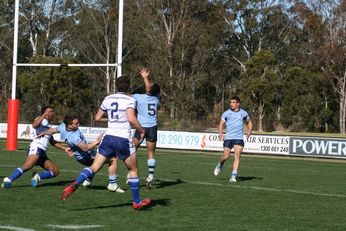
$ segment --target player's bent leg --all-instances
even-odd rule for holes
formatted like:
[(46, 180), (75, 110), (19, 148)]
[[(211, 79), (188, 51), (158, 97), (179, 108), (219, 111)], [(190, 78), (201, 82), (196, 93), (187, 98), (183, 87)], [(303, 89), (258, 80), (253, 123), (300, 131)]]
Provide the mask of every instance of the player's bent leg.
[(79, 185), (87, 179), (89, 179), (100, 170), (104, 163), (106, 162), (107, 158), (102, 155), (98, 153), (97, 153), (94, 160), (92, 165), (89, 167), (84, 168), (80, 174), (75, 181), (65, 188), (61, 194), (60, 197), (61, 200), (65, 200), (77, 190)]
[(39, 158), (39, 156), (35, 154), (30, 154), (32, 155), (28, 155), (24, 163), (21, 167), (16, 168), (11, 174), (9, 177), (5, 177), (3, 180), (3, 182), (1, 185), (1, 187), (5, 188), (9, 188), (12, 186), (12, 182), (18, 178), (25, 172), (33, 167)]
[(98, 153), (97, 153), (94, 159), (93, 163), (90, 167), (90, 168), (93, 172), (95, 174), (99, 171), (107, 160), (108, 159), (104, 156)]
[(38, 173), (34, 171), (32, 175), (31, 183), (32, 187), (37, 187), (38, 183), (43, 179), (49, 179), (55, 177), (59, 174), (59, 170), (57, 165), (50, 160), (48, 159), (44, 161), (43, 165), (40, 165), (41, 167), (45, 169), (45, 171)]
[(221, 171), (225, 161), (230, 158), (231, 149), (227, 147), (224, 148), (224, 152), (223, 154), (220, 158), (220, 160), (218, 164), (216, 166), (214, 170), (214, 174), (215, 176), (219, 175), (219, 174)]

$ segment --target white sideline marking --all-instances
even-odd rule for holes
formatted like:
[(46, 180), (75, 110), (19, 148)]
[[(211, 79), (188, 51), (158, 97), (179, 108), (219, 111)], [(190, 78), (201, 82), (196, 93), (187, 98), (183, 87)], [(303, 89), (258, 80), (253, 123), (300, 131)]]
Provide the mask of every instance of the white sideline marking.
[[(346, 198), (346, 194), (338, 194), (322, 193), (305, 191), (288, 189), (267, 188), (263, 187), (251, 186), (240, 185), (237, 183), (232, 183), (226, 182), (225, 184), (208, 182), (204, 182), (192, 181), (181, 179), (180, 179), (182, 183), (187, 183), (200, 185), (217, 186), (224, 187), (243, 188), (266, 191), (277, 192), (282, 192), (298, 194), (311, 195), (316, 196), (337, 197), (342, 198)], [(72, 170), (60, 169), (60, 172), (65, 172), (80, 173), (80, 171)], [(176, 182), (176, 180), (172, 179), (168, 179), (158, 178), (158, 180), (161, 180), (171, 182)], [(0, 165), (0, 167), (11, 167), (13, 168), (17, 166), (4, 165)], [(99, 173), (96, 174), (99, 175), (108, 176), (107, 174)], [(142, 180), (144, 179), (145, 180), (147, 178), (141, 178)], [(120, 176), (122, 175), (117, 175)]]
[[(346, 195), (342, 194), (335, 194), (323, 193), (304, 191), (298, 190), (284, 189), (268, 188), (253, 186), (235, 185), (235, 183), (229, 183), (228, 185), (224, 184), (217, 183), (201, 182), (197, 182), (185, 180), (183, 180), (181, 181), (193, 184), (205, 185), (220, 186), (228, 187), (241, 188), (246, 188), (250, 189), (266, 191), (277, 192), (285, 192), (299, 194), (311, 195), (320, 196), (335, 197), (339, 197), (346, 198)], [(163, 180), (169, 181), (173, 181), (174, 182), (176, 180), (162, 179)]]
[(8, 226), (4, 226), (0, 225), (0, 229), (14, 230), (17, 231), (34, 231), (36, 230), (24, 228), (20, 227)]
[(104, 225), (56, 225), (48, 224), (50, 225), (46, 225), (49, 227), (61, 229), (67, 229), (76, 230), (83, 229), (100, 228), (104, 228)]

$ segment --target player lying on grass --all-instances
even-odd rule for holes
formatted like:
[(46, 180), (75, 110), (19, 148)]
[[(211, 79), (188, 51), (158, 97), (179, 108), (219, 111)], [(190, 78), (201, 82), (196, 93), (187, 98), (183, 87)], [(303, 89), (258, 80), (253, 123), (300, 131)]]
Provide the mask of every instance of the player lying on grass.
[[(141, 140), (145, 135), (145, 131), (141, 126), (138, 121), (135, 114), (135, 99), (130, 96), (129, 95), (130, 80), (126, 77), (123, 76), (116, 79), (116, 85), (118, 92), (108, 96), (104, 99), (95, 117), (96, 121), (108, 122), (107, 130), (98, 148), (98, 152), (95, 157), (93, 164), (89, 167), (84, 168), (75, 181), (65, 188), (60, 197), (63, 200), (67, 199), (78, 187), (82, 182), (98, 172), (108, 159), (116, 157), (122, 160), (130, 172), (130, 176), (129, 183), (133, 198), (133, 209), (139, 209), (149, 205), (151, 201), (149, 198), (142, 200), (139, 194), (140, 186), (136, 153), (135, 147), (131, 139), (131, 125), (141, 133)], [(107, 115), (107, 118), (103, 117)]]
[[(44, 171), (39, 173), (33, 172), (33, 176), (31, 182), (32, 187), (37, 187), (39, 180), (47, 179), (55, 177), (59, 174), (59, 170), (57, 165), (47, 157), (46, 153), (48, 148), (48, 144), (50, 143), (57, 148), (64, 150), (68, 147), (55, 141), (51, 135), (46, 135), (39, 138), (35, 137), (30, 144), (27, 150), (27, 156), (25, 160), (23, 165), (15, 169), (10, 176), (3, 179), (2, 187), (7, 188), (11, 188), (12, 182), (18, 178), (24, 173), (32, 168), (37, 165), (44, 169)], [(37, 135), (51, 128), (50, 122), (54, 119), (54, 111), (51, 106), (47, 106), (42, 108), (41, 115), (33, 121), (32, 125)]]
[[(56, 133), (60, 133), (61, 139), (65, 141), (70, 148), (70, 150), (65, 150), (70, 154), (72, 151), (72, 156), (80, 163), (85, 166), (91, 166), (94, 160), (96, 153), (95, 148), (100, 142), (102, 140), (103, 134), (102, 134), (93, 142), (88, 143), (85, 137), (78, 128), (80, 124), (78, 118), (75, 116), (68, 115), (64, 117), (64, 121), (58, 127), (50, 129), (38, 135), (38, 137), (48, 135), (52, 135)], [(116, 171), (117, 167), (117, 158), (113, 158), (108, 161), (109, 167), (108, 166), (109, 179), (109, 183), (107, 187), (109, 191), (124, 193), (124, 190), (119, 187), (117, 183)], [(85, 180), (82, 185), (86, 187), (91, 185), (91, 181), (93, 176)]]

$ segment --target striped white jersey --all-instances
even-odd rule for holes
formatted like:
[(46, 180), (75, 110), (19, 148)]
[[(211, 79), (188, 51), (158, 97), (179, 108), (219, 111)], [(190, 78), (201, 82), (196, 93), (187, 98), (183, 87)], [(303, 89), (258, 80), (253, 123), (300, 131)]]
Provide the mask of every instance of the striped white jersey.
[(48, 148), (50, 138), (51, 140), (51, 135), (46, 135), (40, 138), (36, 138), (37, 135), (45, 131), (50, 129), (51, 127), (51, 125), (47, 119), (43, 119), (41, 122), (40, 126), (34, 129), (36, 134), (35, 133), (35, 137), (33, 140), (31, 144), (35, 144), (38, 147), (46, 151)]
[(130, 139), (131, 130), (131, 126), (128, 120), (126, 112), (129, 108), (135, 109), (135, 100), (133, 97), (129, 96), (124, 93), (118, 92), (118, 93), (107, 96), (103, 101), (100, 107), (100, 109), (107, 113), (108, 117), (108, 126), (105, 134), (125, 138)]

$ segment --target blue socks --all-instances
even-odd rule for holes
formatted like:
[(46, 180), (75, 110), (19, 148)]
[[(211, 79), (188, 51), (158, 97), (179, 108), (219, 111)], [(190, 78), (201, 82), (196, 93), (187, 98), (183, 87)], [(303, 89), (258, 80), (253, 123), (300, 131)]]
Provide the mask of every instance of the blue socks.
[(129, 183), (133, 198), (133, 201), (136, 203), (140, 203), (141, 199), (139, 193), (140, 181), (138, 177), (134, 177), (133, 179), (132, 176), (129, 180)]
[(93, 173), (91, 169), (89, 167), (85, 167), (87, 168), (84, 168), (78, 177), (77, 176), (76, 182), (79, 184), (83, 183), (86, 179), (89, 179), (93, 177)]
[(23, 169), (20, 167), (19, 167), (13, 171), (9, 178), (12, 182), (19, 177), (24, 173)]
[(40, 173), (39, 172), (40, 179), (48, 179), (54, 177), (54, 175), (52, 171), (45, 171)]

